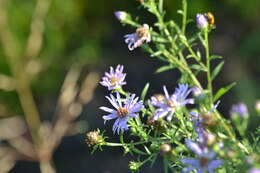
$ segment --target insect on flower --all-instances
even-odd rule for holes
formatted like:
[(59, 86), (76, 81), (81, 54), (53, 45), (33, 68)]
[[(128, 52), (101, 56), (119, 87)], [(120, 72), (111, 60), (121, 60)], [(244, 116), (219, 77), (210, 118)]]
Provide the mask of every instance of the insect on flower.
[(203, 15), (207, 18), (209, 25), (210, 26), (214, 26), (215, 22), (215, 19), (213, 14), (209, 12), (207, 13), (206, 13)]

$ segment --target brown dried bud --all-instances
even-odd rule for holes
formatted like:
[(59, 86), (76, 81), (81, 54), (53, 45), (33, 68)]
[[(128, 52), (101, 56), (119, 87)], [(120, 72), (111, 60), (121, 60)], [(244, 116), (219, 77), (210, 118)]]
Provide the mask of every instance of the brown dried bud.
[(202, 114), (203, 121), (202, 124), (204, 127), (207, 127), (216, 125), (217, 121), (215, 117), (214, 118), (214, 114), (210, 113), (205, 113), (207, 114)]
[(212, 145), (216, 142), (216, 138), (215, 135), (214, 135), (211, 133), (206, 133), (205, 135), (206, 141), (208, 145)]
[(166, 153), (167, 155), (170, 151), (171, 153), (171, 145), (167, 144), (162, 144), (160, 147), (160, 153), (163, 157)]
[(97, 144), (102, 143), (104, 140), (102, 136), (100, 135), (100, 131), (98, 130), (96, 131), (92, 131), (87, 133), (86, 136), (86, 140), (85, 140), (89, 147), (92, 146), (96, 145)]

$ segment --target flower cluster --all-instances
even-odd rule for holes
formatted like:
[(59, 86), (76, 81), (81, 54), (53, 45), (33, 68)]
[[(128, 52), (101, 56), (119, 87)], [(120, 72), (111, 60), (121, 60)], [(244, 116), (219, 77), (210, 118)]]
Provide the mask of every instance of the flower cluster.
[[(131, 15), (123, 11), (119, 11), (115, 12), (115, 16), (122, 24), (126, 24), (136, 28), (135, 33), (125, 35), (124, 38), (129, 50), (131, 51), (141, 46), (152, 57), (157, 58), (167, 64), (159, 68), (156, 72), (161, 72), (172, 69), (178, 69), (181, 75), (177, 87), (172, 92), (163, 86), (163, 94), (156, 94), (152, 95), (149, 83), (145, 85), (140, 95), (141, 100), (135, 94), (125, 91), (123, 87), (126, 83), (126, 73), (123, 72), (125, 66), (119, 65), (116, 68), (110, 67), (110, 71), (105, 73), (101, 80), (100, 84), (106, 87), (110, 93), (105, 97), (112, 106), (110, 107), (101, 106), (100, 109), (106, 113), (102, 116), (104, 123), (111, 120), (115, 120), (112, 129), (113, 133), (120, 136), (120, 143), (114, 143), (103, 140), (107, 138), (100, 138), (97, 132), (89, 133), (87, 143), (93, 145), (119, 146), (123, 148), (125, 153), (130, 153), (137, 157), (137, 161), (131, 161), (129, 166), (132, 171), (139, 171), (140, 167), (148, 162), (154, 163), (157, 157), (163, 157), (165, 172), (194, 172), (198, 173), (233, 172), (247, 172), (254, 173), (258, 171), (260, 159), (259, 155), (260, 147), (260, 128), (252, 135), (252, 139), (247, 139), (248, 120), (250, 119), (248, 110), (245, 104), (241, 104), (233, 105), (230, 111), (230, 120), (226, 120), (217, 109), (220, 102), (220, 98), (232, 88), (235, 84), (231, 84), (218, 90), (213, 85), (213, 81), (221, 69), (223, 61), (218, 64), (215, 69), (211, 69), (211, 64), (216, 56), (211, 55), (209, 51), (209, 40), (208, 35), (214, 27), (215, 21), (213, 14), (209, 12), (201, 14), (197, 14), (196, 19), (197, 26), (199, 30), (191, 36), (186, 34), (187, 18), (186, 0), (183, 0), (183, 9), (180, 11), (183, 16), (183, 22), (181, 26), (172, 20), (165, 22), (163, 6), (163, 1), (139, 1), (141, 6), (156, 17), (157, 21), (154, 25), (142, 24), (132, 19)], [(125, 141), (124, 139), (125, 131), (128, 131), (130, 135)], [(198, 41), (203, 49), (193, 47)], [(256, 104), (256, 111), (260, 113), (260, 104)], [(197, 75), (201, 73), (205, 74), (199, 79)], [(202, 79), (204, 75), (207, 79)]]
[(111, 104), (114, 108), (114, 109), (102, 106), (100, 109), (108, 113), (110, 114), (108, 114), (103, 116), (104, 122), (108, 121), (109, 120), (116, 119), (113, 126), (113, 132), (118, 134), (121, 132), (125, 132), (123, 131), (128, 130), (128, 126), (127, 121), (128, 123), (129, 118), (137, 118), (139, 113), (144, 106), (142, 101), (138, 101), (138, 97), (135, 97), (135, 94), (127, 94), (125, 98), (121, 98), (121, 95), (116, 90), (121, 87), (121, 86), (126, 84), (125, 79), (126, 74), (122, 72), (124, 67), (122, 65), (118, 65), (115, 71), (112, 66), (111, 68), (110, 66), (110, 73), (106, 72), (104, 77), (102, 77), (102, 82), (101, 80), (100, 84), (108, 88), (108, 90), (115, 90), (116, 92), (116, 97), (112, 94), (109, 95), (111, 96), (106, 96), (107, 99)]

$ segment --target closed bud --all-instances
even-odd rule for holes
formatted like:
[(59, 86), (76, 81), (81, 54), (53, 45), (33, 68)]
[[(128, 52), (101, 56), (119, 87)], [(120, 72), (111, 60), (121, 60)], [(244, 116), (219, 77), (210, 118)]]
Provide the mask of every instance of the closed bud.
[(162, 144), (160, 147), (160, 154), (163, 156), (167, 154), (171, 151), (171, 146), (168, 144)]
[(122, 11), (117, 11), (114, 13), (116, 17), (120, 22), (121, 20), (121, 22), (126, 20), (128, 15), (126, 12)]
[(137, 171), (140, 167), (141, 165), (142, 167), (142, 163), (141, 162), (137, 162), (131, 161), (129, 165), (130, 170), (133, 171)]
[(197, 27), (201, 29), (208, 27), (208, 21), (205, 15), (203, 14), (197, 14), (196, 17)]

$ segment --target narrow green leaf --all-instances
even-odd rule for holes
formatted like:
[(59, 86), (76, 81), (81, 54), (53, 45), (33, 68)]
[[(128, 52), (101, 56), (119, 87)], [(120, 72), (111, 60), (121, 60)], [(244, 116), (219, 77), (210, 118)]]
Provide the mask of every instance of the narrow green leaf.
[(149, 83), (146, 83), (146, 84), (142, 91), (141, 95), (141, 99), (144, 100), (145, 97), (149, 88)]
[(211, 55), (210, 58), (210, 60), (217, 59), (222, 59), (224, 57), (217, 55)]
[(229, 85), (218, 90), (214, 97), (214, 103), (216, 101), (222, 96), (226, 93), (232, 88), (236, 85), (236, 82), (234, 82)]
[(162, 51), (158, 51), (153, 53), (149, 56), (153, 57), (156, 57), (162, 54)]
[(224, 61), (221, 61), (216, 67), (213, 71), (211, 76), (212, 80), (212, 82), (217, 75), (218, 75), (224, 64)]
[(198, 71), (206, 71), (203, 67), (197, 64), (193, 64), (189, 67), (192, 69), (194, 69)]
[(170, 70), (176, 67), (172, 65), (165, 65), (167, 66), (163, 66), (159, 68), (155, 71), (155, 73), (159, 73)]

